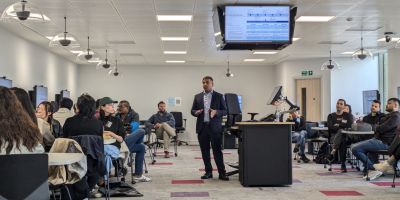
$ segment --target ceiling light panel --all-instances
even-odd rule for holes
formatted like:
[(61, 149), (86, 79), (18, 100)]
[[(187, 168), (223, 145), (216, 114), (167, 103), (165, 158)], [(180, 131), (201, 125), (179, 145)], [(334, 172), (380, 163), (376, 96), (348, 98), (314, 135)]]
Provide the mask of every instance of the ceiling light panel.
[(192, 21), (192, 15), (157, 15), (157, 20), (160, 21)]
[(295, 22), (328, 22), (334, 19), (336, 17), (334, 16), (301, 16), (295, 20), (297, 21)]
[(164, 41), (187, 41), (190, 39), (187, 37), (161, 37), (161, 40)]

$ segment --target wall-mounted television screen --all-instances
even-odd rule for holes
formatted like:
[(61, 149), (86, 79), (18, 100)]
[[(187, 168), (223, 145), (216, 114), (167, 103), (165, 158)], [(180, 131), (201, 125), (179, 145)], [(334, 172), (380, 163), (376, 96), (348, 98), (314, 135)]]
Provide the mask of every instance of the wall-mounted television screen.
[(34, 95), (35, 99), (34, 97), (36, 108), (41, 102), (45, 101), (48, 101), (48, 88), (43, 86), (35, 86), (34, 89)]
[(290, 6), (225, 6), (225, 41), (228, 43), (249, 43), (253, 42), (266, 43), (290, 43)]
[(293, 7), (289, 5), (226, 5), (224, 6), (220, 6), (215, 9), (213, 15), (213, 22), (214, 32), (217, 48), (223, 50), (280, 50), (291, 44), (293, 36), (295, 24), (295, 17), (297, 13), (297, 7)]
[(7, 88), (11, 88), (12, 86), (12, 80), (7, 79), (4, 77), (0, 77), (0, 86), (7, 87)]

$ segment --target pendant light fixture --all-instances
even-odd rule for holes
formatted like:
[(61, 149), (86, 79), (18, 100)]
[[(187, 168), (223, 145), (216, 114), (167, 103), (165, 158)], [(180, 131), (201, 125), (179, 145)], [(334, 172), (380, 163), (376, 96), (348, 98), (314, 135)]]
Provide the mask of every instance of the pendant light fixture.
[(111, 69), (110, 69), (108, 73), (109, 75), (118, 76), (119, 74), (118, 69), (117, 60), (115, 60), (115, 66)]
[(97, 64), (97, 69), (104, 68), (104, 69), (108, 69), (110, 68), (110, 64), (108, 62), (108, 51), (106, 48), (106, 56), (104, 61), (102, 61)]
[(227, 78), (233, 77), (234, 75), (235, 74), (231, 73), (230, 68), (229, 58), (228, 57), (227, 64), (227, 70), (226, 74), (225, 74)]
[(322, 70), (340, 70), (341, 68), (341, 67), (338, 63), (333, 60), (332, 61), (331, 49), (329, 55), (329, 60), (322, 64), (321, 69)]
[(364, 60), (364, 59), (372, 57), (372, 53), (368, 50), (364, 49), (363, 44), (363, 37), (362, 33), (363, 33), (361, 30), (361, 48), (353, 53), (352, 57), (354, 58), (352, 59), (359, 60)]
[(87, 50), (82, 52), (83, 53), (78, 54), (77, 59), (83, 61), (87, 61), (91, 60), (94, 56), (95, 53), (90, 49), (90, 45), (89, 40), (90, 42), (90, 38), (88, 35), (87, 39), (88, 43), (87, 41)]
[(25, 0), (20, 0), (22, 1), (13, 4), (7, 7), (3, 12), (1, 16), (1, 20), (6, 21), (12, 22), (13, 21), (19, 22), (23, 21), (42, 22), (47, 22), (51, 20), (46, 16), (38, 9), (30, 3), (29, 3)]
[(67, 32), (67, 19), (65, 15), (64, 17), (64, 32), (58, 34), (51, 38), (51, 42), (50, 40), (49, 45), (51, 47), (56, 47), (60, 46), (64, 47), (75, 48), (80, 47), (79, 43), (77, 42), (76, 37), (71, 34)]

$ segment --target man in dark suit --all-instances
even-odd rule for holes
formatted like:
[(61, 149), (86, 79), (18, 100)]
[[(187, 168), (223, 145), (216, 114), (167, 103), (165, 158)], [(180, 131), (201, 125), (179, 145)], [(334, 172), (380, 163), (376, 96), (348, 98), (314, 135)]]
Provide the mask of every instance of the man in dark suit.
[(203, 161), (205, 166), (205, 174), (200, 179), (207, 179), (212, 178), (212, 167), (210, 159), (210, 142), (212, 148), (215, 162), (217, 166), (219, 175), (219, 179), (227, 181), (230, 179), (226, 175), (225, 167), (223, 159), (223, 155), (221, 147), (222, 145), (222, 117), (227, 114), (227, 110), (223, 96), (223, 95), (213, 90), (213, 78), (209, 76), (205, 76), (202, 80), (202, 83), (204, 91), (196, 95), (195, 96), (191, 112), (193, 116), (197, 117), (196, 128), (196, 133), (198, 134), (198, 138), (202, 154)]

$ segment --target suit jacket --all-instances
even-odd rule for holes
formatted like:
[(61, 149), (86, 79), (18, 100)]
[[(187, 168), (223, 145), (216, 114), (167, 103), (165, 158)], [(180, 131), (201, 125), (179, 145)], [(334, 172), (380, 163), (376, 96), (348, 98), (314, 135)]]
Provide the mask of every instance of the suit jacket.
[[(222, 134), (223, 129), (222, 128), (222, 117), (226, 115), (227, 114), (227, 110), (225, 102), (223, 95), (215, 91), (213, 91), (212, 98), (210, 106), (210, 109), (213, 109), (217, 111), (216, 116), (213, 118), (210, 117), (210, 122), (211, 131), (215, 134)], [(204, 96), (203, 92), (200, 93), (195, 95), (191, 111), (191, 114), (196, 117), (197, 117), (196, 128), (196, 133), (201, 133), (204, 121), (204, 112), (198, 115), (194, 115), (197, 110), (204, 109)]]

